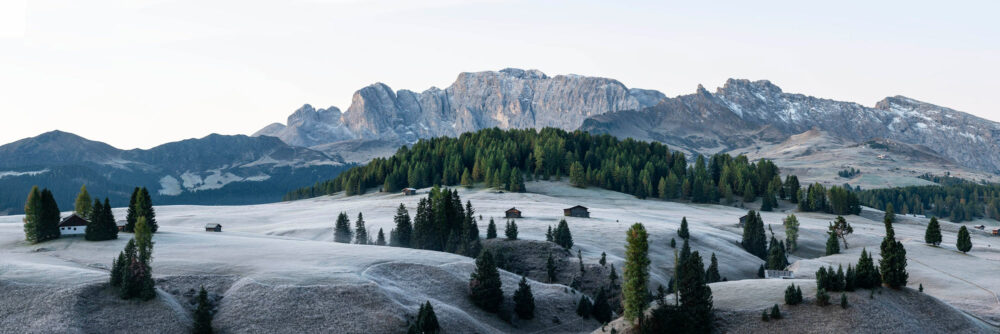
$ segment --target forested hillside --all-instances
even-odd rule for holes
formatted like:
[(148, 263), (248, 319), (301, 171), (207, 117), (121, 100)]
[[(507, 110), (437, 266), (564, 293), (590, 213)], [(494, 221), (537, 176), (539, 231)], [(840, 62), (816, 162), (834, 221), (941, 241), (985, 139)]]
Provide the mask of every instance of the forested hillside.
[(954, 222), (961, 222), (985, 217), (1000, 220), (1000, 184), (982, 184), (951, 177), (936, 177), (924, 176), (923, 178), (941, 184), (930, 186), (915, 186), (885, 189), (876, 189), (863, 191), (859, 195), (862, 204), (868, 206), (884, 210), (890, 203), (896, 212), (907, 214), (921, 214), (945, 218)]
[(554, 128), (501, 130), (493, 128), (463, 134), (458, 137), (439, 137), (420, 141), (410, 147), (402, 147), (393, 157), (376, 159), (364, 166), (353, 168), (330, 180), (290, 192), (284, 199), (289, 200), (313, 197), (345, 191), (347, 195), (361, 194), (367, 189), (378, 187), (385, 191), (394, 192), (406, 187), (420, 188), (435, 185), (470, 185), (477, 182), (511, 191), (523, 191), (525, 179), (559, 179), (566, 177), (575, 186), (594, 186), (634, 195), (640, 198), (689, 199), (695, 202), (710, 203), (733, 200), (736, 195), (751, 202), (760, 196), (771, 199), (788, 198), (799, 193), (799, 185), (793, 176), (782, 183), (778, 167), (768, 160), (751, 162), (744, 156), (715, 155), (709, 158), (698, 156), (693, 164), (688, 165), (688, 159), (682, 152), (669, 150), (664, 144), (628, 139), (620, 140), (608, 135), (594, 135), (580, 131), (568, 132)]

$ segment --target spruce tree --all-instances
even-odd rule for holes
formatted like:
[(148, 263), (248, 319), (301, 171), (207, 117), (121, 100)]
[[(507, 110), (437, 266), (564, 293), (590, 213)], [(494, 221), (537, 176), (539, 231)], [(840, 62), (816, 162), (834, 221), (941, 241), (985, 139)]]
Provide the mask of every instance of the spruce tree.
[(670, 245), (671, 248), (676, 248), (676, 240), (673, 238), (671, 238)]
[(115, 217), (114, 217), (111, 205), (107, 196), (104, 201), (103, 207), (102, 220), (103, 225), (102, 228), (105, 231), (103, 236), (105, 240), (116, 239), (118, 238), (118, 228)]
[(546, 237), (546, 241), (549, 242), (554, 242), (554, 236), (553, 231), (551, 227), (551, 225), (550, 224), (547, 228)]
[(502, 284), (499, 273), (494, 261), (492, 254), (488, 251), (483, 251), (476, 260), (476, 269), (471, 275), (469, 285), (473, 303), (482, 309), (488, 312), (497, 312), (503, 300), (503, 292), (501, 288)]
[(352, 231), (351, 231), (349, 218), (345, 212), (341, 212), (338, 216), (336, 222), (334, 232), (334, 241), (340, 243), (350, 243), (352, 238)]
[(768, 255), (766, 262), (766, 269), (775, 270), (782, 270), (789, 265), (785, 251), (785, 247), (783, 243), (778, 241), (772, 235), (769, 246)]
[(523, 275), (518, 287), (513, 296), (514, 304), (515, 302), (514, 310), (520, 319), (524, 319), (526, 320), (534, 318), (535, 305), (533, 296), (530, 285), (527, 284), (526, 278)]
[(617, 289), (617, 285), (618, 275), (615, 268), (614, 263), (613, 265), (612, 263), (611, 268), (609, 275), (609, 291), (613, 291)]
[(386, 241), (384, 233), (382, 228), (379, 228), (376, 241), (375, 244), (379, 246), (384, 246), (386, 245)]
[[(624, 315), (625, 319), (629, 321), (633, 321), (642, 316), (646, 303), (646, 297), (648, 293), (647, 287), (649, 278), (648, 237), (646, 230), (641, 223), (635, 223), (627, 232), (625, 259), (624, 282), (623, 293)], [(697, 272), (701, 272), (701, 267)]]
[(554, 260), (550, 252), (548, 256), (546, 263), (547, 277), (549, 283), (555, 283), (556, 281), (556, 266)]
[(771, 309), (770, 316), (771, 319), (776, 320), (781, 319), (782, 317), (779, 306), (775, 303)]
[(705, 279), (706, 283), (713, 283), (721, 281), (721, 277), (718, 268), (718, 262), (714, 251), (711, 256), (709, 268), (706, 270)]
[(156, 233), (158, 229), (158, 224), (155, 218), (155, 212), (152, 201), (150, 195), (148, 191), (145, 187), (140, 188), (139, 198), (142, 201), (137, 201), (137, 205), (139, 206), (139, 211), (137, 212), (141, 217), (145, 217), (147, 224), (150, 229), (151, 233)]
[(966, 227), (967, 226), (962, 225), (959, 230), (956, 247), (960, 252), (966, 253), (972, 249), (972, 243), (970, 235)]
[(137, 220), (138, 216), (137, 206), (136, 206), (141, 188), (135, 187), (130, 197), (129, 205), (127, 209), (126, 218), (126, 225), (123, 231), (131, 233), (134, 232), (135, 224)]
[(932, 245), (937, 246), (942, 242), (942, 236), (939, 223), (936, 217), (931, 217), (930, 221), (927, 226), (925, 234), (925, 242)]
[(60, 211), (51, 191), (47, 189), (43, 189), (41, 192), (41, 211), (38, 238), (40, 242), (59, 238), (61, 234), (58, 225), (61, 219), (60, 215)]
[(463, 172), (461, 178), (461, 185), (467, 187), (472, 187), (473, 183), (469, 170), (466, 168)]
[(601, 257), (599, 261), (599, 263), (602, 267), (605, 266), (606, 266), (606, 252), (604, 252), (602, 251)]
[(422, 304), (418, 312), (415, 323), (411, 325), (409, 333), (426, 334), (435, 334), (440, 333), (440, 326), (434, 310), (428, 300), (423, 304)]
[(401, 203), (397, 209), (394, 219), (395, 227), (390, 234), (391, 238), (391, 245), (397, 247), (411, 247), (411, 242), (413, 227), (409, 214), (405, 206)]
[(130, 249), (134, 250), (134, 240), (130, 239), (125, 248), (119, 255), (117, 259), (113, 259), (112, 266), (110, 273), (110, 285), (113, 287), (120, 287), (122, 279), (124, 274), (125, 266), (127, 262), (126, 256), (126, 252)]
[(74, 210), (76, 214), (82, 218), (88, 218), (88, 216), (92, 211), (92, 207), (91, 198), (87, 190), (86, 185), (82, 185), (80, 191), (74, 203)]
[(486, 239), (493, 239), (497, 237), (497, 231), (495, 223), (493, 218), (491, 218), (488, 225)]
[(881, 251), (881, 258), (879, 262), (879, 267), (882, 282), (892, 288), (897, 289), (906, 285), (908, 278), (908, 274), (906, 271), (906, 252), (902, 242), (895, 240), (892, 224), (894, 220), (894, 216), (891, 204), (887, 207), (884, 223), (886, 228), (886, 235), (880, 247)]
[(828, 236), (826, 244), (826, 254), (827, 256), (836, 254), (840, 254), (839, 240), (834, 232), (827, 232)]
[(25, 235), (25, 240), (31, 243), (37, 243), (43, 240), (38, 239), (41, 234), (41, 213), (42, 215), (41, 195), (37, 186), (34, 186), (29, 193), (24, 207), (25, 215), (23, 219), (23, 227)]
[(567, 222), (565, 219), (561, 219), (557, 227), (553, 232), (553, 239), (555, 243), (561, 246), (565, 249), (569, 249), (573, 247), (573, 239)]
[(363, 218), (363, 214), (359, 211), (357, 219), (355, 222), (355, 228), (354, 237), (355, 235), (354, 243), (357, 244), (363, 244), (361, 245), (368, 244), (369, 239), (366, 226), (365, 227), (365, 222)]
[(591, 316), (592, 312), (592, 303), (585, 295), (581, 295), (580, 299), (577, 306), (576, 313), (583, 318), (587, 319)]
[[(103, 235), (107, 233), (103, 228), (104, 211), (103, 206), (99, 200), (96, 200), (90, 207), (92, 212), (89, 215), (89, 219), (85, 228), (85, 240), (92, 241), (106, 240)], [(84, 218), (88, 216), (80, 216)]]
[(857, 265), (855, 268), (856, 282), (855, 284), (857, 288), (862, 288), (871, 289), (881, 285), (881, 277), (878, 269), (875, 267), (873, 259), (864, 248)]
[[(155, 297), (154, 283), (150, 264), (153, 245), (151, 228), (146, 222), (145, 216), (140, 215), (137, 219), (135, 230), (135, 236), (126, 247), (125, 262), (120, 285), (120, 294), (123, 299), (128, 299), (137, 298), (143, 300), (148, 300)], [(132, 246), (131, 250), (128, 246)]]
[(591, 311), (591, 315), (594, 319), (603, 324), (611, 321), (612, 311), (611, 305), (609, 304), (608, 297), (608, 293), (606, 289), (602, 287), (599, 291), (597, 295), (594, 299), (593, 305)]
[(512, 240), (517, 240), (518, 235), (518, 231), (516, 223), (512, 220), (509, 220), (506, 225), (505, 231), (505, 235), (507, 239)]
[(684, 275), (680, 277), (677, 289), (680, 294), (681, 309), (686, 320), (684, 332), (693, 333), (706, 333), (710, 332), (711, 328), (713, 301), (711, 288), (707, 286), (702, 272), (703, 262), (699, 253), (695, 251), (691, 255), (682, 265)]
[(212, 323), (212, 313), (211, 306), (208, 300), (207, 293), (203, 285), (198, 293), (197, 306), (193, 316), (194, 320), (193, 333), (198, 334), (213, 334)]
[(682, 238), (683, 239), (689, 239), (690, 235), (688, 228), (688, 224), (686, 218), (687, 217), (682, 217), (682, 219), (680, 227), (678, 231), (678, 236)]
[(752, 210), (750, 210), (747, 215), (747, 219), (744, 225), (743, 238), (741, 245), (745, 250), (763, 260), (766, 260), (767, 256), (767, 250), (766, 245), (767, 239), (764, 231), (763, 222), (759, 214)]

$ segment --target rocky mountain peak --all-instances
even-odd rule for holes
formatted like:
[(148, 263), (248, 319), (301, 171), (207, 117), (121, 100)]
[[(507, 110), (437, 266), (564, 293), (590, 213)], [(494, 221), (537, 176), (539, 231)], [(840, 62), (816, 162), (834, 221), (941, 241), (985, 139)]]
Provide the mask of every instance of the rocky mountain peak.
[(542, 79), (548, 79), (549, 77), (544, 73), (538, 70), (534, 69), (525, 70), (516, 68), (506, 68), (499, 71), (499, 73), (515, 78), (520, 79), (533, 79), (537, 80)]

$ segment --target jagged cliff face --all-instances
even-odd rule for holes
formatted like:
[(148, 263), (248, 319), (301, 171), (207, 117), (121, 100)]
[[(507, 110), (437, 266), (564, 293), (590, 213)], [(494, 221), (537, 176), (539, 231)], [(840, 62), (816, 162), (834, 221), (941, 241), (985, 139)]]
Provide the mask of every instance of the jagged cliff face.
[(461, 73), (451, 86), (445, 89), (431, 88), (421, 93), (405, 90), (395, 92), (385, 84), (377, 83), (361, 89), (354, 94), (351, 105), (342, 115), (334, 107), (317, 110), (307, 105), (289, 117), (287, 125), (273, 124), (253, 134), (275, 136), (292, 145), (313, 146), (351, 139), (371, 139), (388, 140), (410, 143), (422, 138), (438, 136), (455, 136), (465, 132), (494, 127), (505, 128), (531, 128), (556, 127), (570, 130), (578, 128), (587, 117), (620, 110), (639, 109), (654, 105), (665, 97), (662, 93), (650, 90), (629, 89), (619, 82), (611, 79), (570, 75), (548, 76), (536, 70), (505, 69), (498, 72)]
[(767, 81), (730, 80), (713, 94), (700, 86), (695, 94), (666, 99), (657, 105), (643, 110), (616, 112), (592, 117), (584, 122), (581, 129), (599, 133), (607, 133), (617, 136), (660, 141), (694, 151), (713, 152), (748, 146), (756, 142), (773, 143), (814, 128), (822, 130), (833, 136), (856, 143), (878, 138), (886, 138), (909, 144), (922, 145), (964, 166), (990, 172), (1000, 172), (1000, 124), (950, 109), (899, 96), (886, 98), (872, 108), (849, 102), (835, 101), (797, 94), (784, 93), (780, 88)]

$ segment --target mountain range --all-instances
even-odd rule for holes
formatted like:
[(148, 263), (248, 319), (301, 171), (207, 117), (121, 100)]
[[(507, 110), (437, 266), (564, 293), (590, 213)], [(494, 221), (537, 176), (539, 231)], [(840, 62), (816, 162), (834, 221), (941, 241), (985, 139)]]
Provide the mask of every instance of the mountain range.
[(738, 151), (752, 145), (780, 143), (798, 134), (815, 129), (852, 144), (881, 139), (925, 147), (957, 165), (989, 173), (1000, 173), (1000, 124), (962, 112), (900, 96), (888, 97), (869, 107), (853, 102), (844, 102), (785, 92), (767, 80), (754, 81), (731, 79), (713, 93), (699, 85), (694, 93), (670, 98), (655, 90), (629, 88), (617, 80), (576, 75), (549, 76), (537, 70), (506, 69), (499, 71), (461, 73), (453, 84), (444, 89), (433, 87), (420, 93), (407, 90), (394, 91), (383, 83), (376, 83), (356, 91), (345, 113), (334, 107), (317, 109), (307, 104), (289, 116), (286, 124), (274, 123), (256, 132), (254, 136), (275, 136), (291, 145), (305, 146), (331, 153), (339, 153), (347, 140), (356, 148), (359, 142), (374, 141), (381, 143), (381, 154), (355, 154), (362, 159), (394, 152), (388, 148), (411, 143), (421, 138), (449, 136), (490, 127), (509, 128), (557, 127), (567, 130), (580, 130), (661, 142), (689, 152), (706, 153)]
[(292, 185), (307, 185), (336, 175), (340, 171), (349, 167), (341, 158), (306, 148), (291, 146), (274, 137), (229, 136), (214, 134), (198, 139), (191, 139), (164, 144), (147, 150), (121, 150), (101, 142), (93, 141), (63, 131), (53, 131), (0, 146), (0, 214), (23, 212), (23, 204), (29, 188), (36, 185), (52, 189), (61, 209), (69, 210), (80, 187), (85, 184), (93, 197), (110, 197), (114, 206), (125, 206), (133, 188), (137, 186), (148, 187), (156, 204), (247, 204), (279, 201)]

